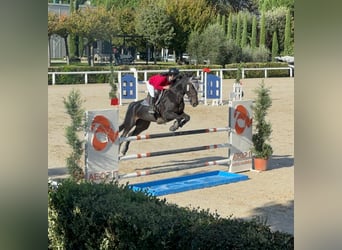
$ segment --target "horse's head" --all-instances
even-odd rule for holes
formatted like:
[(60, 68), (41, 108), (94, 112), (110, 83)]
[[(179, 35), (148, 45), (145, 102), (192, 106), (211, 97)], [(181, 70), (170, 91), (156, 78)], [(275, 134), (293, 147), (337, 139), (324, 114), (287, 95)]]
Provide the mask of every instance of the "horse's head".
[(184, 75), (178, 75), (176, 79), (175, 78), (175, 82), (172, 86), (172, 87), (176, 93), (183, 95), (187, 95), (188, 99), (189, 99), (190, 103), (193, 107), (196, 107), (198, 104), (198, 99), (197, 88), (193, 82), (191, 77)]
[(193, 107), (196, 107), (198, 104), (198, 96), (197, 89), (194, 84), (192, 80), (192, 77), (186, 77), (186, 90), (185, 92), (189, 99), (190, 103)]

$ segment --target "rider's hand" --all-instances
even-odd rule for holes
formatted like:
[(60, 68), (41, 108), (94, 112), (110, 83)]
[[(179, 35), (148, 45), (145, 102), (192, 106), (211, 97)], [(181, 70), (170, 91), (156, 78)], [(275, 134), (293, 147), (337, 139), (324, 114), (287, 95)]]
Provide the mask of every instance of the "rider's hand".
[(166, 90), (170, 88), (170, 86), (168, 85), (166, 86), (164, 86), (163, 89), (167, 89)]

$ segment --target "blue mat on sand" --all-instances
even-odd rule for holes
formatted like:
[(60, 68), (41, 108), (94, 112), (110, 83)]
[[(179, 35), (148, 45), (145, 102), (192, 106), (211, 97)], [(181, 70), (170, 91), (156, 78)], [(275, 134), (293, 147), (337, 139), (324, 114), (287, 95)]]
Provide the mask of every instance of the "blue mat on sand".
[(213, 171), (209, 172), (189, 175), (178, 177), (163, 179), (155, 181), (146, 182), (133, 184), (129, 185), (134, 191), (144, 191), (154, 196), (158, 196), (181, 192), (209, 187), (225, 184), (236, 182), (248, 179), (248, 176), (240, 174), (233, 173), (221, 171)]

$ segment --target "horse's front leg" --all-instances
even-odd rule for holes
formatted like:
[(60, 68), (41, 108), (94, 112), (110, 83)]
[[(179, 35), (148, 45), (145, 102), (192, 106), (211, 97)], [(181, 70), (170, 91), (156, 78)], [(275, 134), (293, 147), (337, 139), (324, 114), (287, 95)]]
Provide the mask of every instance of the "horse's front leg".
[(171, 131), (175, 131), (179, 128), (179, 124), (178, 120), (175, 120), (173, 124), (169, 129)]
[(169, 129), (171, 131), (175, 131), (180, 127), (181, 127), (185, 124), (190, 120), (190, 116), (184, 113), (181, 115), (175, 114), (174, 112), (175, 116), (173, 119), (175, 119), (174, 123), (173, 124)]
[(183, 127), (190, 119), (190, 116), (184, 113), (183, 113), (181, 117), (181, 118), (178, 123), (179, 123), (179, 127)]

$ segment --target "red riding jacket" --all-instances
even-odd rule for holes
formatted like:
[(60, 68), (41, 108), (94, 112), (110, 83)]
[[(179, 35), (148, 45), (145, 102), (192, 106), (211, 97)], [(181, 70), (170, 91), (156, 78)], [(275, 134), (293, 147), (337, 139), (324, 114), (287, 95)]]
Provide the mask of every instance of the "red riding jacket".
[(155, 89), (159, 90), (163, 90), (163, 87), (171, 84), (168, 80), (168, 76), (164, 76), (164, 75), (157, 74), (150, 77), (149, 82)]

